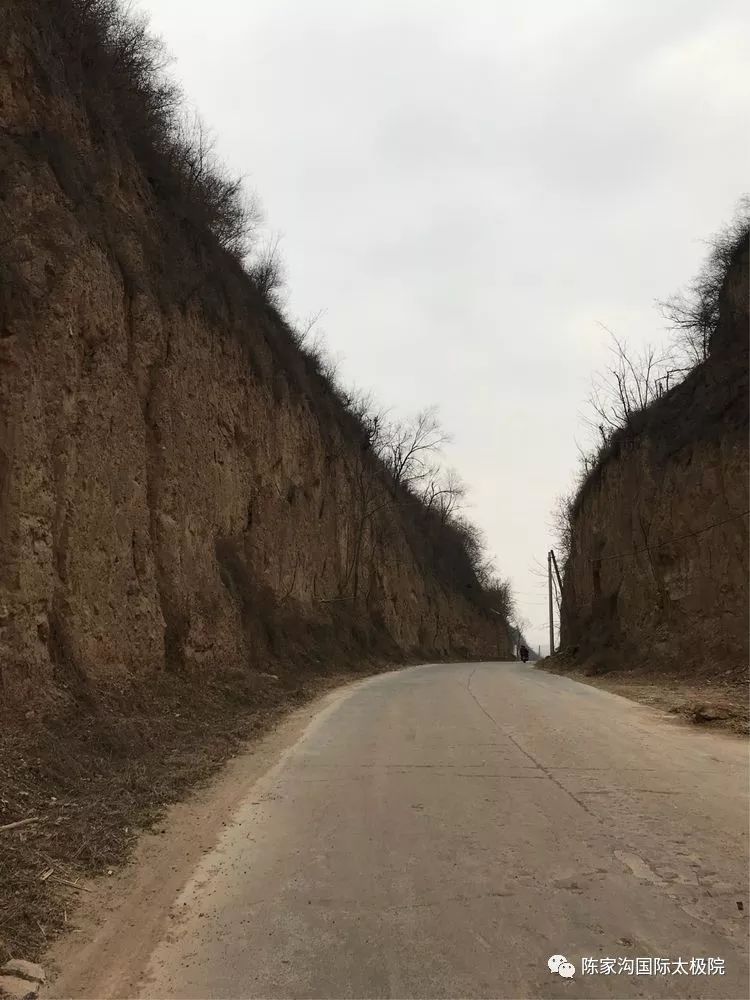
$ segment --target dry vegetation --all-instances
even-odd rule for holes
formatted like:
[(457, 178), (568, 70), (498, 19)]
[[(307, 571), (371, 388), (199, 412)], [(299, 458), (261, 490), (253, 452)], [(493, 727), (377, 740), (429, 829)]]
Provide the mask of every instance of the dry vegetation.
[(43, 724), (31, 715), (23, 729), (0, 731), (0, 963), (11, 957), (39, 958), (53, 939), (74, 923), (75, 906), (85, 897), (87, 878), (104, 875), (127, 859), (141, 830), (157, 828), (164, 806), (184, 796), (191, 787), (208, 779), (222, 762), (262, 734), (284, 712), (335, 685), (383, 668), (375, 661), (360, 664), (359, 672), (263, 674), (239, 678), (231, 683), (204, 683), (198, 690), (174, 676), (164, 675), (159, 686), (139, 695), (136, 691), (98, 701), (95, 712), (82, 713), (79, 706)]
[(543, 661), (545, 671), (561, 674), (663, 711), (683, 722), (744, 735), (750, 734), (750, 704), (746, 671), (727, 672), (725, 676), (690, 674), (689, 680), (683, 672), (654, 674), (653, 669), (647, 666), (636, 670), (601, 672), (602, 662), (597, 661), (582, 665), (577, 658), (568, 656), (564, 652)]
[[(639, 652), (616, 623), (615, 598), (594, 613), (591, 604), (576, 606), (574, 574), (566, 581), (565, 564), (577, 562), (576, 531), (585, 545), (590, 536), (578, 518), (589, 491), (596, 487), (606, 463), (625, 453), (641, 434), (648, 432), (648, 459), (658, 475), (684, 447), (700, 442), (717, 442), (727, 433), (740, 434), (747, 423), (747, 398), (742, 386), (746, 373), (738, 352), (736, 315), (727, 315), (720, 324), (720, 306), (733, 309), (733, 274), (747, 251), (750, 228), (750, 200), (743, 199), (735, 221), (712, 240), (705, 264), (689, 288), (659, 305), (670, 326), (671, 339), (660, 348), (648, 346), (638, 353), (630, 350), (622, 340), (611, 334), (612, 363), (593, 377), (588, 422), (595, 438), (591, 447), (582, 453), (574, 491), (558, 499), (553, 519), (567, 600), (558, 598), (558, 616), (563, 618), (563, 640), (574, 638), (544, 666), (664, 709), (690, 721), (748, 732), (747, 664), (742, 656), (723, 659), (721, 654), (667, 656), (650, 633)], [(637, 507), (638, 497), (625, 497), (633, 502), (633, 516), (638, 520), (651, 567), (649, 516)], [(729, 605), (725, 615), (732, 617), (743, 613)], [(654, 594), (654, 608), (661, 608), (661, 593)], [(734, 516), (744, 517), (744, 504)]]
[[(128, 153), (135, 156), (161, 212), (166, 245), (158, 255), (175, 273), (164, 275), (175, 301), (196, 301), (206, 309), (215, 308), (217, 287), (236, 314), (252, 302), (273, 319), (273, 350), (286, 378), (298, 383), (322, 415), (346, 424), (348, 433), (362, 443), (362, 458), (355, 474), (360, 486), (360, 534), (382, 507), (372, 501), (377, 484), (386, 484), (393, 505), (398, 507), (422, 566), (451, 588), (458, 588), (476, 604), (499, 611), (507, 621), (514, 614), (509, 582), (500, 578), (487, 554), (481, 531), (465, 517), (465, 489), (456, 472), (440, 469), (440, 449), (448, 439), (433, 408), (402, 421), (375, 407), (367, 394), (346, 389), (321, 341), (311, 336), (314, 320), (298, 327), (283, 316), (281, 309), (284, 270), (278, 239), (263, 240), (258, 202), (247, 194), (241, 179), (230, 175), (218, 160), (210, 133), (197, 116), (186, 112), (182, 92), (167, 73), (169, 58), (161, 41), (150, 34), (146, 17), (132, 12), (121, 0), (61, 0), (65, 15), (59, 18), (67, 51), (60, 61), (65, 87), (75, 95), (86, 112), (91, 132), (105, 147), (124, 139)], [(187, 241), (195, 251), (191, 260), (178, 248)], [(170, 255), (170, 232), (175, 251)]]
[[(220, 320), (227, 333), (242, 338), (254, 375), (302, 394), (321, 421), (335, 421), (354, 443), (358, 538), (341, 595), (356, 604), (339, 630), (333, 603), (330, 627), (296, 636), (277, 608), (266, 622), (269, 647), (283, 634), (286, 668), (273, 666), (278, 675), (241, 673), (215, 687), (190, 685), (167, 669), (158, 688), (94, 694), (84, 688), (72, 691), (62, 714), (35, 719), (33, 711), (0, 734), (0, 956), (35, 957), (61, 931), (83, 878), (104, 872), (126, 857), (138, 829), (153, 823), (163, 806), (210, 772), (251, 733), (259, 731), (283, 709), (331, 683), (327, 663), (360, 663), (362, 671), (380, 669), (393, 652), (387, 635), (378, 635), (357, 611), (358, 561), (369, 557), (362, 544), (370, 524), (386, 504), (397, 509), (410, 545), (426, 573), (507, 621), (514, 613), (509, 584), (496, 575), (477, 528), (464, 516), (466, 489), (455, 472), (441, 468), (441, 448), (447, 438), (433, 409), (402, 421), (376, 408), (365, 395), (345, 389), (324, 349), (282, 315), (283, 266), (277, 241), (262, 242), (258, 205), (216, 159), (210, 135), (199, 120), (185, 114), (181, 92), (165, 72), (169, 58), (142, 18), (127, 11), (121, 0), (59, 0), (53, 16), (46, 4), (18, 0), (42, 47), (35, 70), (49, 93), (72, 98), (98, 153), (144, 180), (143, 200), (158, 222), (160, 243), (141, 247), (166, 307), (201, 309)], [(73, 137), (42, 132), (13, 141), (39, 144), (65, 194), (115, 261), (126, 283), (140, 281), (120, 234), (125, 218), (96, 191), (95, 179)], [(34, 295), (24, 268), (25, 233), (13, 229), (10, 216), (0, 215), (0, 325), (34, 323)], [(261, 330), (275, 361), (275, 371), (264, 370), (252, 347)], [(240, 587), (231, 552), (216, 552), (228, 585)], [(0, 180), (11, 192), (16, 181), (2, 156), (6, 148), (0, 136)], [(53, 240), (56, 220), (34, 217)], [(362, 647), (372, 651), (371, 662), (362, 662)]]
[(646, 345), (639, 351), (632, 351), (623, 339), (609, 331), (612, 363), (593, 375), (586, 422), (595, 439), (589, 448), (580, 450), (579, 468), (574, 490), (558, 498), (552, 515), (561, 563), (565, 563), (569, 554), (575, 518), (586, 492), (596, 481), (605, 462), (630, 440), (656, 420), (662, 408), (680, 385), (701, 369), (711, 355), (712, 339), (718, 325), (720, 294), (730, 268), (747, 245), (750, 231), (750, 197), (742, 197), (734, 221), (709, 241), (709, 251), (702, 269), (687, 289), (658, 304), (671, 332), (670, 341), (660, 346)]

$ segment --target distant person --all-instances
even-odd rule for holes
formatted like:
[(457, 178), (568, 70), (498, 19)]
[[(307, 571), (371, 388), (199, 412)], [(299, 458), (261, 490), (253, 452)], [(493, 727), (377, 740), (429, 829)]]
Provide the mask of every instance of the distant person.
[(519, 648), (519, 655), (522, 662), (526, 663), (529, 658), (529, 651), (527, 647), (523, 644)]

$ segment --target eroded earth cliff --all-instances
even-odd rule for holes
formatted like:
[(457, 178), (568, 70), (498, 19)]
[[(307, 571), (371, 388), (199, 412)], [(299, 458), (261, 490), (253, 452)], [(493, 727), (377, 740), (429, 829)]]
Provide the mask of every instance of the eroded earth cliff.
[(370, 470), (365, 440), (300, 354), (279, 315), (259, 298), (234, 259), (202, 240), (167, 202), (121, 131), (91, 111), (89, 69), (45, 4), (4, 3), (0, 59), (0, 255), (2, 262), (0, 365), (0, 697), (7, 706), (93, 695), (102, 686), (122, 689), (166, 671), (197, 681), (220, 674), (241, 682), (270, 664), (326, 670), (326, 661), (375, 655), (385, 658), (507, 656), (509, 643), (503, 623), (471, 601), (471, 582), (440, 571), (435, 539), (420, 533), (404, 504)]
[(598, 671), (643, 669), (683, 677), (745, 678), (748, 658), (748, 331), (748, 236), (736, 248), (719, 299), (719, 318), (708, 358), (686, 380), (639, 415), (633, 431), (621, 431), (579, 493), (572, 517), (571, 549), (564, 575), (561, 642), (563, 651)]

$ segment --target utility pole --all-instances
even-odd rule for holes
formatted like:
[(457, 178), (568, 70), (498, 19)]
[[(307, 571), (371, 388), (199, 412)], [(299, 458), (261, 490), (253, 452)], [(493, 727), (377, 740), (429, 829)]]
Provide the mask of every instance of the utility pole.
[[(561, 577), (555, 555), (554, 550), (550, 550), (549, 555), (553, 567), (559, 590), (559, 595), (560, 605), (559, 610), (560, 628), (561, 626), (561, 614), (562, 596), (563, 590)], [(552, 614), (550, 614), (550, 633), (553, 637), (553, 623)], [(551, 582), (552, 589), (554, 589), (554, 583)]]
[(553, 554), (551, 550), (548, 553), (548, 593), (549, 615), (549, 640), (550, 656), (554, 654), (554, 630), (553, 607), (553, 592), (552, 569), (552, 562)]
[(554, 551), (555, 550), (551, 550), (550, 553), (556, 577), (558, 584), (560, 596), (560, 601), (562, 601), (562, 581)]

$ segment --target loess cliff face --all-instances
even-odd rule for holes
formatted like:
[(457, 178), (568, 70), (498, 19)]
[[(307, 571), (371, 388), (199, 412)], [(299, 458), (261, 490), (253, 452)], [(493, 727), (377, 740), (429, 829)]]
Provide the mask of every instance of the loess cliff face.
[(642, 414), (638, 431), (621, 435), (611, 453), (582, 489), (573, 522), (572, 546), (564, 577), (561, 647), (602, 670), (629, 667), (699, 676), (742, 677), (748, 662), (748, 321), (748, 253), (746, 240), (729, 270), (720, 298), (720, 320), (712, 338), (710, 358), (683, 383)]
[(322, 671), (341, 658), (508, 657), (506, 625), (467, 599), (467, 586), (434, 572), (430, 540), (421, 537), (384, 483), (369, 476), (369, 457), (353, 423), (308, 371), (281, 320), (261, 302), (234, 262), (167, 213), (125, 136), (107, 132), (91, 121), (82, 94), (86, 68), (71, 74), (64, 45), (45, 4), (2, 3), (0, 70), (0, 698), (6, 707), (68, 701), (71, 695), (150, 682), (163, 670), (195, 680), (218, 675), (240, 679), (269, 665)]

